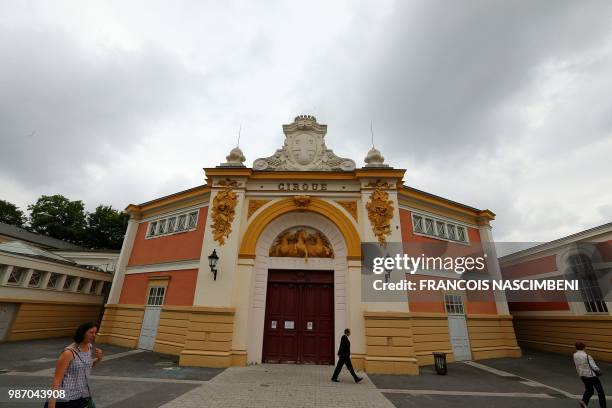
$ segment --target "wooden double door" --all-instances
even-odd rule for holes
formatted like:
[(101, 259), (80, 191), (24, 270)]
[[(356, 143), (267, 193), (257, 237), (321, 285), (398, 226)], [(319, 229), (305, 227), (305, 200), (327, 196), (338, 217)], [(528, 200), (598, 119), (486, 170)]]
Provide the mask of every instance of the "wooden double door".
[(264, 337), (262, 358), (264, 363), (334, 364), (334, 296), (333, 271), (288, 271), (270, 270), (268, 276)]

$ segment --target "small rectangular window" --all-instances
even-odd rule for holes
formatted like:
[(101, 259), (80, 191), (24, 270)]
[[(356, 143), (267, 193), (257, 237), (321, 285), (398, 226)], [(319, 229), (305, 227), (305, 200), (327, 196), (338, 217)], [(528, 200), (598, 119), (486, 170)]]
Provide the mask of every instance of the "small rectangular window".
[(425, 221), (425, 233), (430, 235), (434, 235), (434, 222), (432, 219), (426, 218)]
[(67, 276), (64, 283), (63, 290), (70, 290), (76, 278), (72, 276)]
[(462, 298), (460, 295), (454, 294), (445, 294), (445, 302), (446, 312), (453, 315), (464, 314), (464, 308)]
[(181, 231), (185, 230), (186, 226), (186, 221), (187, 215), (185, 214), (183, 214), (179, 216), (177, 222), (176, 231)]
[(31, 276), (30, 280), (28, 284), (29, 287), (39, 287), (41, 282), (42, 276), (42, 272), (40, 271), (34, 271)]
[(155, 236), (156, 234), (157, 222), (150, 222), (149, 235), (150, 236)]
[(87, 282), (87, 279), (81, 278), (80, 277), (79, 283), (77, 289), (78, 292), (83, 292), (83, 290)]
[(451, 224), (447, 224), (447, 226), (448, 238), (452, 240), (456, 240), (456, 228), (455, 226)]
[(13, 267), (12, 271), (11, 272), (7, 281), (7, 284), (12, 285), (20, 285), (25, 275), (26, 269), (18, 267)]
[(150, 287), (149, 290), (149, 295), (147, 303), (147, 305), (152, 306), (161, 306), (163, 303), (165, 292), (165, 287), (160, 287), (154, 286), (156, 287)]
[(99, 281), (95, 280), (92, 280), (90, 287), (88, 292), (85, 293), (95, 293), (97, 285), (98, 285)]
[(413, 228), (415, 232), (423, 233), (423, 218), (419, 216), (413, 215)]
[(189, 213), (188, 225), (187, 229), (192, 229), (196, 228), (197, 223), (197, 219), (198, 213), (196, 212), (193, 212)]
[(437, 231), (436, 231), (438, 236), (444, 238), (446, 238), (445, 223), (438, 221), (436, 223)]
[(464, 242), (466, 241), (466, 239), (465, 228), (461, 227), (457, 227), (457, 240)]
[(173, 217), (168, 219), (167, 228), (167, 232), (170, 233), (171, 233), (175, 231), (176, 217)]
[(60, 275), (57, 273), (51, 273), (48, 281), (47, 288), (50, 289), (57, 289), (57, 286), (59, 282)]
[(158, 222), (159, 226), (158, 227), (158, 235), (162, 235), (166, 233), (166, 221), (165, 219)]

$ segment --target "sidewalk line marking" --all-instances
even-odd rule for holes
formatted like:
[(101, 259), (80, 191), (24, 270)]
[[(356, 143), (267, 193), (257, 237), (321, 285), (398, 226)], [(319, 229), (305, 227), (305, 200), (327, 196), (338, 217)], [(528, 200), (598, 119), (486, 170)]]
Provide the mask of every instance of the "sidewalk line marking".
[[(132, 350), (124, 352), (112, 354), (103, 358), (103, 361), (106, 361), (115, 359), (120, 358), (134, 354), (138, 354), (144, 352), (144, 350), (138, 349), (134, 349), (136, 350)], [(51, 368), (49, 368), (40, 370), (33, 373), (35, 373), (41, 375), (46, 375), (50, 374), (53, 375), (55, 371), (55, 367)]]
[(534, 398), (553, 399), (554, 397), (548, 394), (542, 393), (528, 393), (516, 392), (512, 393), (490, 392), (464, 391), (451, 391), (419, 389), (379, 389), (380, 392), (385, 393), (403, 394), (422, 395), (443, 395), (466, 396), (498, 397), (527, 398)]
[(131, 350), (124, 352), (111, 354), (107, 356), (104, 356), (102, 361), (106, 361), (115, 359), (120, 358), (134, 354), (138, 354), (143, 352), (146, 350), (138, 349), (133, 349), (135, 350)]
[(463, 363), (467, 365), (469, 365), (502, 377), (517, 377), (516, 375), (500, 370), (478, 363), (471, 361), (464, 361)]
[[(139, 377), (125, 377), (115, 376), (93, 375), (88, 378), (102, 380), (126, 381), (141, 382), (173, 383), (185, 383), (203, 385), (211, 382), (207, 380), (196, 380), (174, 379), (155, 378)], [(53, 378), (53, 373), (30, 372), (20, 372), (13, 371), (1, 375), (6, 376), (16, 376), (39, 377)]]
[(550, 389), (565, 396), (566, 397), (571, 399), (575, 399), (576, 397), (575, 395), (561, 389), (541, 383), (537, 381), (521, 376), (517, 375), (504, 371), (493, 368), (479, 363), (471, 362), (463, 362), (469, 365), (483, 370), (488, 372), (495, 373), (498, 375), (497, 372), (504, 373), (502, 376), (507, 377), (516, 377), (530, 382), (533, 384), (537, 384), (542, 387)]

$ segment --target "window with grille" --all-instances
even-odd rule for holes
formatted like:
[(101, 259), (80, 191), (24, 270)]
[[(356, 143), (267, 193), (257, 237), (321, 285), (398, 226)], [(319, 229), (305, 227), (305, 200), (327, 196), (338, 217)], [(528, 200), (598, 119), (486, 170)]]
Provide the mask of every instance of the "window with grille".
[(608, 309), (606, 304), (595, 272), (593, 269), (592, 263), (589, 257), (583, 254), (570, 256), (568, 260), (571, 268), (578, 280), (581, 295), (587, 312), (594, 313), (607, 313)]
[(434, 232), (434, 221), (431, 219), (426, 218), (425, 221), (425, 233), (429, 235), (435, 235)]
[(445, 300), (445, 306), (447, 314), (454, 315), (461, 315), (465, 314), (464, 309), (463, 301), (461, 295), (455, 294), (445, 294), (444, 298)]
[(70, 290), (76, 278), (71, 276), (67, 276), (65, 280), (63, 288), (65, 290)]
[(153, 236), (156, 234), (157, 222), (150, 222), (149, 227), (149, 231), (148, 236)]
[(178, 218), (176, 230), (178, 231), (182, 231), (186, 229), (186, 219), (187, 215), (185, 214), (178, 216)]
[(188, 229), (192, 229), (196, 227), (197, 223), (197, 212), (191, 212), (193, 213), (189, 213), (188, 228)]
[(445, 223), (443, 222), (437, 221), (436, 223), (437, 231), (437, 235), (442, 238), (446, 238), (446, 236)]
[(450, 224), (447, 225), (448, 238), (451, 240), (456, 240), (457, 238), (456, 232), (456, 228), (454, 225)]
[(43, 273), (40, 271), (33, 271), (30, 280), (28, 284), (29, 287), (39, 287), (41, 282)]
[(78, 293), (79, 292), (83, 292), (85, 286), (88, 280), (83, 278), (80, 278), (77, 288)]
[(51, 273), (48, 281), (47, 288), (50, 289), (57, 289), (58, 284), (59, 282), (60, 274), (56, 273)]
[(12, 285), (20, 285), (25, 275), (27, 270), (23, 268), (17, 267), (13, 267), (13, 268), (11, 272), (7, 281), (7, 284)]
[(166, 221), (165, 219), (158, 222), (158, 228), (157, 235), (162, 235), (166, 233), (166, 225), (167, 219)]
[(149, 222), (149, 227), (147, 235), (148, 238), (172, 234), (180, 232), (193, 230), (197, 228), (197, 224), (199, 211), (192, 211), (192, 212), (176, 215), (159, 220)]
[(413, 226), (413, 231), (418, 234), (426, 235), (435, 238), (466, 243), (468, 243), (467, 231), (465, 227), (447, 222), (433, 217), (424, 216), (419, 214), (412, 214)]
[(88, 294), (89, 293), (95, 293), (96, 291), (97, 285), (98, 285), (100, 281), (94, 280), (92, 280), (92, 282), (90, 286)]
[(163, 305), (164, 298), (165, 292), (165, 287), (158, 286), (154, 286), (149, 288), (149, 294), (148, 298), (147, 305), (152, 306), (159, 306)]
[(169, 219), (168, 218), (168, 223), (167, 227), (169, 232), (173, 232), (175, 230), (176, 218), (177, 217), (173, 217)]
[(415, 215), (413, 217), (413, 228), (415, 232), (419, 232), (420, 233), (424, 232), (423, 227), (423, 217)]
[(462, 241), (466, 241), (466, 236), (465, 229), (462, 227), (457, 227), (457, 240)]

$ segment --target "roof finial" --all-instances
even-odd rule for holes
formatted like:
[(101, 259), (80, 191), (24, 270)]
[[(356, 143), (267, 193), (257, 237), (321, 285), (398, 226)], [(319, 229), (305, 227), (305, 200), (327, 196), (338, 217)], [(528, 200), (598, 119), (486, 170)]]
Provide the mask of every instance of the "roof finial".
[(373, 125), (372, 120), (370, 124), (371, 140), (371, 148), (368, 152), (364, 160), (366, 164), (365, 168), (366, 167), (390, 167), (384, 163), (384, 158), (379, 150), (376, 149), (374, 143), (374, 138)]
[(243, 163), (246, 160), (244, 155), (239, 146), (241, 135), (241, 130), (242, 126), (240, 123), (236, 147), (231, 150), (229, 154), (226, 158), (227, 162), (220, 165), (220, 167), (245, 167)]
[(371, 135), (371, 143), (373, 149), (374, 147), (374, 141), (373, 124), (371, 120), (371, 127), (370, 125)]

